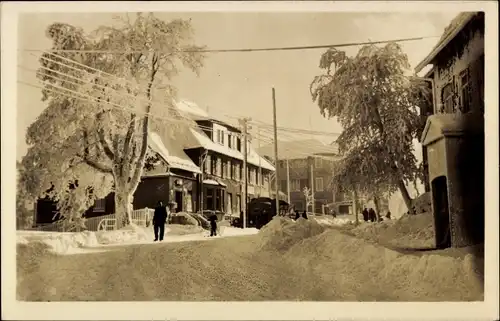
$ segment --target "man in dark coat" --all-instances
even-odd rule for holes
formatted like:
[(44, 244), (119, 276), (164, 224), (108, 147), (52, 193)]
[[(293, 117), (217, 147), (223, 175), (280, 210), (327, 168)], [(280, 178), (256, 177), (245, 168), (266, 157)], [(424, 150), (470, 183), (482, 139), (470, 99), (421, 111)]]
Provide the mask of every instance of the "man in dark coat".
[(304, 211), (302, 215), (302, 216), (304, 219), (308, 219), (306, 211)]
[(376, 220), (376, 214), (373, 208), (370, 208), (368, 211), (369, 218), (371, 222), (375, 222)]
[(301, 216), (298, 210), (295, 210), (295, 220), (298, 220), (300, 217)]
[(210, 237), (218, 235), (217, 234), (217, 216), (214, 214), (209, 217), (210, 225), (211, 229), (210, 230)]
[(366, 223), (369, 219), (369, 214), (367, 208), (365, 207), (362, 212), (363, 219)]
[(164, 237), (165, 225), (167, 217), (167, 212), (166, 208), (163, 204), (162, 201), (159, 201), (157, 206), (155, 209), (153, 218), (153, 222), (155, 237), (154, 241), (158, 241), (158, 238), (161, 242), (162, 241)]

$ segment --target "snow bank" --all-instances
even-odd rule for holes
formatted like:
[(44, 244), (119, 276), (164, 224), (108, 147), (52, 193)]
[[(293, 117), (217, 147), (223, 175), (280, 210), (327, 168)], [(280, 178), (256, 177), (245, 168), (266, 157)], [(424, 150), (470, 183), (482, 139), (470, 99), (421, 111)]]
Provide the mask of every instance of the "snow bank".
[(295, 221), (289, 218), (279, 217), (275, 216), (272, 220), (261, 229), (259, 233), (259, 245), (262, 250), (285, 251), (296, 243), (301, 241), (306, 238), (322, 233), (324, 231), (324, 227), (319, 224), (316, 220), (300, 218)]
[(302, 243), (297, 243), (286, 252), (285, 257), (300, 270), (318, 275), (323, 282), (340, 285), (344, 293), (353, 300), (368, 300), (375, 297), (379, 300), (409, 300), (430, 301), (445, 300), (449, 301), (460, 300), (483, 300), (483, 288), (476, 258), (469, 254), (464, 257), (454, 257), (443, 255), (404, 255), (381, 246), (368, 243), (358, 238), (346, 235), (337, 230), (329, 230), (321, 234), (305, 239)]
[(348, 224), (354, 224), (355, 222), (355, 218), (349, 217), (343, 217), (323, 216), (319, 216), (317, 217), (313, 217), (314, 220), (321, 225), (326, 226), (342, 226)]
[(32, 233), (28, 232), (23, 232), (17, 233), (17, 243), (21, 244), (42, 243), (48, 245), (52, 251), (58, 254), (67, 254), (80, 253), (82, 248), (96, 247), (99, 243), (95, 233), (93, 232), (85, 231), (83, 232), (75, 233), (41, 232), (36, 232)]
[(424, 213), (417, 215), (405, 215), (396, 220), (386, 220), (376, 223), (365, 223), (351, 229), (350, 232), (356, 236), (368, 240), (400, 247), (434, 247), (434, 236), (433, 217), (431, 213)]

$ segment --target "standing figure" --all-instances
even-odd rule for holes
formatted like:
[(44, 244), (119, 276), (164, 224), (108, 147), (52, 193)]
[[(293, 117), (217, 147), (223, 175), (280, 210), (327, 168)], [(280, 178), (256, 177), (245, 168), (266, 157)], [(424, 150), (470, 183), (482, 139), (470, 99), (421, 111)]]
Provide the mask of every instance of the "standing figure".
[(385, 217), (388, 219), (391, 219), (391, 213), (392, 212), (388, 211)]
[(153, 218), (153, 222), (155, 238), (154, 241), (158, 241), (158, 238), (161, 242), (162, 241), (164, 237), (165, 226), (167, 215), (167, 211), (162, 201), (159, 201), (157, 206), (155, 209)]
[(363, 219), (366, 223), (369, 219), (369, 213), (366, 207), (365, 207), (362, 212)]
[(210, 225), (211, 229), (210, 230), (210, 237), (218, 235), (217, 234), (217, 216), (214, 214), (209, 217)]
[(370, 208), (368, 211), (369, 220), (372, 222), (375, 222), (376, 220), (376, 214), (373, 208)]
[(304, 219), (308, 219), (306, 211), (304, 211), (302, 215), (302, 216)]
[(298, 210), (295, 210), (295, 220), (298, 220), (300, 218), (300, 214)]

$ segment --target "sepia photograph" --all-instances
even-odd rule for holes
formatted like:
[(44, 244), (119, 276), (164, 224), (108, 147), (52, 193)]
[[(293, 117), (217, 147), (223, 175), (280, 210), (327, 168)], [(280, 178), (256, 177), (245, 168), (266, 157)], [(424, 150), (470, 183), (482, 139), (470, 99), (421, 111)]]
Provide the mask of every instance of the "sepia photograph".
[[(498, 273), (498, 149), (487, 142), (498, 144), (498, 58), (486, 49), (497, 49), (498, 30), (487, 29), (489, 20), (498, 28), (497, 12), (482, 10), (492, 2), (462, 8), (457, 3), (427, 10), (390, 10), (390, 5), (371, 10), (366, 2), (339, 10), (267, 10), (265, 1), (252, 10), (213, 10), (208, 6), (179, 9), (162, 2), (163, 8), (133, 7), (133, 2), (105, 2), (107, 7), (92, 9), (57, 9), (58, 4), (16, 12), (11, 59), (4, 55), (6, 26), (2, 22), (2, 82), (9, 77), (11, 104), (3, 100), (7, 88), (2, 84), (2, 253), (12, 251), (12, 262), (2, 254), (2, 280), (11, 279), (13, 300), (19, 303), (138, 302), (252, 302), (257, 303), (344, 302), (497, 303), (484, 311), (498, 314), (498, 279), (487, 279), (486, 269)], [(488, 72), (494, 72), (495, 83), (489, 83)], [(9, 277), (3, 268), (11, 264)], [(417, 317), (402, 313), (401, 318)]]

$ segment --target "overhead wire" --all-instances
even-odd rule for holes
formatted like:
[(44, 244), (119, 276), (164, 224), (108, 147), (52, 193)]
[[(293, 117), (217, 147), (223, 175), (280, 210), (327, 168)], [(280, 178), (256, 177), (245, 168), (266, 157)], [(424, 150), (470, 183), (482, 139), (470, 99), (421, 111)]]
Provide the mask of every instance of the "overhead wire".
[[(251, 48), (221, 49), (191, 49), (169, 50), (152, 50), (149, 48), (142, 50), (100, 50), (66, 49), (51, 49), (52, 52), (84, 53), (105, 54), (103, 53), (114, 54), (122, 54), (145, 53), (155, 52), (168, 54), (184, 52), (187, 53), (219, 53), (242, 52), (256, 52), (279, 51), (324, 49), (338, 47), (348, 47), (374, 44), (378, 44), (396, 42), (403, 42), (421, 40), (433, 38), (438, 38), (441, 36), (422, 36), (420, 37), (415, 37), (395, 39), (372, 41), (366, 41), (342, 43), (335, 44), (317, 45), (301, 46), (279, 47)], [(42, 51), (39, 49), (21, 48), (20, 51), (33, 52)]]

